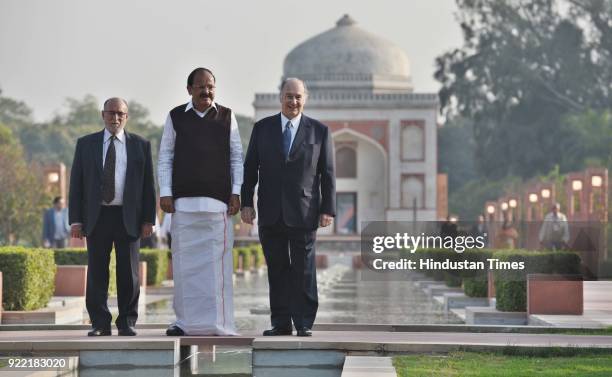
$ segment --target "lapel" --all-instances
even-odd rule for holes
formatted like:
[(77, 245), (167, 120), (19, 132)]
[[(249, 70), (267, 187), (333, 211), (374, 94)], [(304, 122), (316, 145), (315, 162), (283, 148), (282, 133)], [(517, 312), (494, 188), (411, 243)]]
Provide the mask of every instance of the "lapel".
[(289, 159), (301, 146), (306, 138), (310, 133), (311, 129), (311, 125), (307, 117), (302, 113), (299, 126), (295, 137), (289, 152)]
[(284, 161), (283, 145), (282, 128), (282, 124), (281, 115), (280, 113), (273, 118), (272, 117), (274, 124), (271, 128), (272, 132), (271, 139), (271, 145), (274, 146), (275, 151), (272, 153), (276, 154), (281, 161)]
[(95, 134), (93, 140), (92, 150), (94, 153), (94, 161), (96, 166), (98, 170), (99, 176), (102, 177), (103, 173), (103, 150), (104, 134), (104, 130)]
[(136, 150), (134, 143), (136, 142), (136, 139), (130, 135), (127, 131), (124, 130), (125, 138), (126, 146), (125, 144), (126, 150), (126, 174), (125, 185), (127, 186), (128, 179), (131, 175), (133, 169), (134, 161)]

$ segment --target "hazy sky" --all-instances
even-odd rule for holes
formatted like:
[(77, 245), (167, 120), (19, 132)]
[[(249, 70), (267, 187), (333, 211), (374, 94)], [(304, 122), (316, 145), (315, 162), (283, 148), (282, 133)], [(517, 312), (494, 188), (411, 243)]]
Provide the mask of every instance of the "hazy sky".
[(55, 112), (64, 108), (66, 97), (82, 98), (86, 94), (93, 94), (100, 100), (112, 96), (120, 96), (138, 101), (148, 108), (155, 123), (162, 124), (169, 109), (188, 100), (185, 85), (187, 75), (195, 66), (204, 66), (213, 70), (217, 78), (217, 101), (245, 115), (253, 115), (252, 103), (256, 92), (271, 92), (277, 89), (282, 72), (283, 59), (290, 50), (303, 41), (334, 26), (336, 21), (345, 13), (349, 13), (361, 27), (395, 43), (404, 49), (410, 59), (414, 86), (417, 92), (434, 92), (439, 87), (433, 78), (435, 56), (461, 44), (460, 29), (454, 17), (456, 6), (454, 0), (368, 1), (313, 0), (307, 1), (195, 1), (171, 1), (0, 0), (0, 86), (5, 96), (25, 101), (35, 112), (36, 121), (46, 120)]

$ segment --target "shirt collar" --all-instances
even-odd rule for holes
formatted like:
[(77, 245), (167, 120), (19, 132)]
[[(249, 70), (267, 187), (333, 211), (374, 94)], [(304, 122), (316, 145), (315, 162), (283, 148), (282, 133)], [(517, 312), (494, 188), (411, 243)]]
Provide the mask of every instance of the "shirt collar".
[(196, 113), (200, 114), (204, 114), (212, 108), (213, 108), (216, 110), (217, 110), (216, 103), (213, 101), (211, 106), (208, 108), (203, 112), (201, 112), (194, 107), (192, 101), (189, 101), (187, 105), (186, 104), (185, 112), (190, 111), (188, 110), (193, 109)]
[[(117, 138), (120, 142), (125, 143), (125, 133), (124, 129), (121, 129), (116, 135)], [(112, 134), (105, 128), (104, 131), (104, 143), (106, 143), (108, 141)]]
[(282, 112), (280, 113), (281, 117), (281, 123), (284, 130), (285, 124), (286, 126), (287, 121), (291, 121), (292, 125), (296, 130), (299, 125), (301, 120), (302, 114), (303, 113), (301, 113), (292, 119), (288, 119)]

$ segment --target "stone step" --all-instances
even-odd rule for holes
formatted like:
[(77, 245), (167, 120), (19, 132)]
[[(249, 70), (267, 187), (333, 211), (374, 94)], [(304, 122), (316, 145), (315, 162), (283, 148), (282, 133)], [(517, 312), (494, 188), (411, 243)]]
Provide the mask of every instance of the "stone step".
[(355, 356), (346, 356), (342, 372), (341, 377), (396, 377), (396, 371), (392, 364), (392, 357)]

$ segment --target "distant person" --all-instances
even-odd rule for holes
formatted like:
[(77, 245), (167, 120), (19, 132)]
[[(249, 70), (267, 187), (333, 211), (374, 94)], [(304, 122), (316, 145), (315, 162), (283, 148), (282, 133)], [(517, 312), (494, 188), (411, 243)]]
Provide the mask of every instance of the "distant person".
[(155, 220), (156, 202), (150, 142), (137, 135), (124, 130), (128, 117), (128, 106), (125, 100), (118, 98), (111, 98), (104, 102), (102, 113), (105, 129), (78, 139), (70, 179), (69, 214), (72, 237), (81, 239), (87, 235), (88, 268), (87, 275), (86, 306), (93, 327), (88, 336), (111, 336), (111, 314), (107, 306), (110, 256), (114, 245), (116, 260), (117, 297), (119, 313), (115, 322), (120, 336), (135, 336), (134, 328), (138, 315), (139, 285), (139, 255), (140, 239), (151, 235)]
[(65, 248), (67, 243), (67, 239), (70, 233), (70, 228), (68, 218), (68, 212), (64, 205), (64, 199), (61, 197), (55, 197), (53, 201), (53, 207), (45, 211), (43, 221), (43, 246), (47, 248)]
[(560, 203), (554, 203), (550, 211), (544, 218), (539, 234), (539, 239), (540, 243), (545, 249), (554, 250), (562, 250), (567, 248), (570, 236), (569, 234), (568, 223), (566, 215), (560, 212)]
[(485, 246), (489, 246), (488, 239), (489, 239), (488, 234), (488, 229), (487, 224), (486, 224), (484, 215), (479, 215), (476, 222), (472, 227), (470, 231), (470, 235), (475, 238), (478, 237), (483, 237)]
[(501, 230), (498, 233), (496, 237), (495, 247), (499, 249), (513, 249), (517, 247), (518, 243), (518, 239), (519, 235), (518, 232), (510, 220), (506, 218), (503, 222)]
[(449, 215), (446, 219), (442, 224), (440, 228), (440, 236), (443, 240), (447, 237), (451, 237), (454, 239), (458, 234), (458, 229), (457, 225), (456, 220)]

